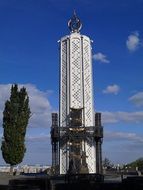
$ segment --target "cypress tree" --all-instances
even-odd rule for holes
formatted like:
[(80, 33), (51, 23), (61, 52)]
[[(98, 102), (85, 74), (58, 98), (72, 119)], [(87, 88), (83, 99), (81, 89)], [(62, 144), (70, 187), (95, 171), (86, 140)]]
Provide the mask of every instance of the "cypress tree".
[(24, 155), (26, 151), (25, 142), (25, 138), (26, 130), (30, 116), (29, 98), (26, 89), (24, 87), (19, 90), (18, 89), (18, 85), (16, 84), (12, 85), (10, 99), (5, 102), (5, 107), (3, 113), (3, 130), (4, 128), (3, 134), (2, 147), (1, 145), (2, 154), (4, 159), (7, 164), (10, 164), (11, 168), (11, 173), (12, 171), (14, 166), (22, 162)]

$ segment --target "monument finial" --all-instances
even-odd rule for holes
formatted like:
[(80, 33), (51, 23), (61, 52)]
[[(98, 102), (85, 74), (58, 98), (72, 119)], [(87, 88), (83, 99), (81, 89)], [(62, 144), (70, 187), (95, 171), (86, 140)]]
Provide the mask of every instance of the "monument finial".
[(82, 24), (79, 18), (77, 17), (76, 12), (74, 9), (73, 16), (68, 22), (68, 26), (70, 30), (72, 33), (75, 32), (79, 32), (82, 26)]
[(73, 15), (76, 16), (76, 10), (74, 9)]

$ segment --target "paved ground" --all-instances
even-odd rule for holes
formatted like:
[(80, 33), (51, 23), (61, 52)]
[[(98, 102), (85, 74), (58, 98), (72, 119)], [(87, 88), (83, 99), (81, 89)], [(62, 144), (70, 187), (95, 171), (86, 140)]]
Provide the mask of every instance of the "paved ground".
[(20, 178), (24, 176), (12, 176), (8, 174), (6, 174), (0, 173), (0, 185), (8, 185), (9, 181), (9, 180), (14, 179)]

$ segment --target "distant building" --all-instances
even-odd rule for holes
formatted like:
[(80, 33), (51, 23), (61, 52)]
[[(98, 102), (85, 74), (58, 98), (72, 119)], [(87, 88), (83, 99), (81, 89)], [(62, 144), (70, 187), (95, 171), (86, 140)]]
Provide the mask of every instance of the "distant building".
[[(50, 169), (51, 167), (52, 166), (48, 166), (44, 165), (46, 166), (36, 165), (24, 165), (20, 166), (16, 166), (13, 168), (13, 172), (14, 170), (15, 172), (20, 174), (21, 173), (40, 173)], [(10, 166), (0, 166), (0, 172), (3, 173), (10, 173)]]

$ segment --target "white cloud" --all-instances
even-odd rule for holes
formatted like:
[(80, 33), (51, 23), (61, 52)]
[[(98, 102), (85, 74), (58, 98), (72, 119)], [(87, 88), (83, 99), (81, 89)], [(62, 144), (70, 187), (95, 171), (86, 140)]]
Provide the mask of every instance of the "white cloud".
[(139, 134), (135, 132), (116, 131), (109, 131), (104, 130), (103, 149), (103, 156), (106, 157), (110, 158), (111, 161), (117, 164), (121, 163), (120, 164), (132, 162), (134, 160), (135, 160), (143, 155), (142, 145), (143, 143), (143, 134)]
[(50, 134), (41, 133), (37, 135), (28, 135), (26, 136), (26, 140), (27, 142), (36, 141), (36, 142), (39, 141), (37, 142), (42, 141), (47, 141), (51, 138)]
[(143, 111), (133, 112), (124, 112), (122, 111), (114, 112), (104, 111), (106, 112), (102, 112), (102, 121), (104, 124), (111, 123), (125, 122), (128, 123), (142, 123), (143, 121)]
[(133, 141), (131, 142), (135, 141), (133, 142), (143, 143), (143, 137), (138, 135), (135, 133), (120, 132), (106, 131), (104, 133), (106, 140), (110, 141), (111, 140), (117, 140), (115, 141), (120, 140), (122, 140)]
[(107, 88), (103, 90), (103, 93), (108, 94), (113, 94), (117, 95), (119, 93), (120, 89), (120, 87), (118, 85), (114, 84), (112, 85), (110, 85), (106, 87)]
[(137, 106), (143, 106), (143, 92), (139, 92), (137, 93), (131, 97), (129, 98), (129, 102), (130, 101), (136, 105)]
[[(52, 108), (48, 99), (48, 94), (47, 90), (46, 92), (41, 91), (32, 84), (20, 84), (19, 87), (23, 87), (22, 86), (26, 87), (29, 96), (29, 100), (31, 112), (32, 115), (29, 121), (29, 126), (32, 127), (50, 127), (51, 123), (51, 116)], [(4, 85), (0, 85), (0, 124), (2, 124), (2, 113), (4, 108), (4, 104), (7, 99), (9, 99), (10, 93), (11, 84), (2, 84)]]
[(117, 123), (118, 121), (118, 120), (115, 115), (114, 113), (107, 111), (103, 112), (102, 113), (102, 122), (105, 123)]
[(104, 63), (109, 63), (110, 62), (107, 58), (107, 56), (100, 52), (95, 54), (94, 53), (93, 58), (94, 60)]
[(103, 157), (108, 157), (113, 162), (117, 164), (121, 164), (121, 166), (124, 162), (124, 164), (129, 163), (137, 159), (143, 155), (142, 145), (143, 143), (143, 135), (138, 135), (137, 133), (131, 132), (133, 133), (128, 132), (124, 132), (116, 131), (118, 132), (109, 131), (105, 131), (104, 134), (106, 135), (104, 135), (103, 152)]
[(135, 32), (131, 34), (128, 36), (127, 42), (126, 40), (126, 45), (130, 52), (131, 51), (135, 51), (136, 50), (140, 47), (141, 43), (139, 36), (139, 33), (137, 32)]

